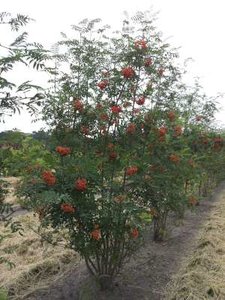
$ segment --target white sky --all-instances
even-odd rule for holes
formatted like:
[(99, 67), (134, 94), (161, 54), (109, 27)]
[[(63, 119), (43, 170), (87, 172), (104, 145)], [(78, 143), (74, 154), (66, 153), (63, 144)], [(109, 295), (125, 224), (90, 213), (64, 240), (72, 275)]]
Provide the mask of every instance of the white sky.
[[(60, 32), (69, 32), (71, 24), (76, 24), (81, 20), (85, 18), (100, 18), (106, 23), (117, 28), (123, 18), (123, 11), (127, 11), (130, 15), (139, 10), (149, 10), (152, 6), (154, 11), (159, 11), (158, 22), (157, 20), (158, 29), (164, 33), (164, 37), (170, 37), (169, 41), (172, 46), (177, 47), (182, 47), (179, 51), (181, 61), (191, 56), (194, 60), (189, 69), (189, 78), (200, 77), (200, 82), (207, 95), (211, 96), (221, 93), (225, 93), (224, 73), (225, 71), (225, 41), (224, 37), (225, 23), (225, 4), (224, 0), (139, 0), (135, 1), (129, 0), (112, 1), (100, 0), (82, 0), (78, 1), (74, 0), (55, 1), (51, 0), (0, 0), (0, 11), (6, 11), (12, 13), (19, 13), (26, 14), (37, 21), (28, 27), (29, 31), (29, 40), (40, 42), (46, 47), (50, 48), (52, 44), (58, 41), (60, 37)], [(31, 120), (27, 114), (23, 114), (5, 119), (5, 124), (0, 123), (0, 131), (11, 129), (15, 127), (23, 131), (28, 132), (40, 129), (41, 123), (32, 124)], [(224, 98), (221, 102), (221, 110), (217, 117), (219, 123), (225, 124), (225, 102)], [(15, 74), (22, 79), (28, 74)], [(0, 32), (0, 41), (2, 41), (1, 30)]]

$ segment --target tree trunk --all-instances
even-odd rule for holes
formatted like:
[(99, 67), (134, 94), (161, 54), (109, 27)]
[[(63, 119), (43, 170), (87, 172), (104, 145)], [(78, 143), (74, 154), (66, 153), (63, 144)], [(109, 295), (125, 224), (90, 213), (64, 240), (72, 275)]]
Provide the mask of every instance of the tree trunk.
[(167, 212), (165, 212), (161, 214), (163, 215), (159, 215), (156, 217), (154, 217), (154, 231), (153, 240), (157, 242), (160, 242), (164, 240), (166, 232), (166, 228)]

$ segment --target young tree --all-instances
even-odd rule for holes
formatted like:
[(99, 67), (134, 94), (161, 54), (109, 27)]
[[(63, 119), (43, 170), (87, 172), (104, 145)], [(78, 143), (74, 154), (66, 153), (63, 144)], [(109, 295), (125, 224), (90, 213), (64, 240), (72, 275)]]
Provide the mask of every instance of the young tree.
[[(139, 244), (146, 219), (146, 212), (149, 207), (149, 202), (142, 199), (144, 194), (138, 188), (146, 177), (150, 164), (148, 146), (150, 140), (158, 138), (158, 127), (162, 126), (163, 121), (162, 114), (170, 108), (175, 107), (173, 98), (167, 99), (170, 91), (176, 90), (181, 73), (173, 61), (173, 56), (168, 45), (164, 44), (155, 29), (151, 20), (146, 18), (144, 14), (138, 14), (133, 21), (136, 29), (127, 28), (129, 21), (125, 20), (122, 30), (111, 38), (106, 36), (107, 27), (94, 28), (100, 20), (84, 20), (77, 26), (73, 26), (78, 35), (71, 39), (64, 35), (64, 40), (58, 44), (66, 51), (55, 58), (64, 63), (64, 69), (57, 74), (52, 88), (47, 95), (44, 110), (44, 118), (52, 128), (54, 140), (52, 150), (59, 156), (53, 171), (41, 168), (33, 173), (33, 181), (28, 183), (23, 192), (29, 205), (40, 211), (43, 224), (50, 224), (58, 231), (66, 229), (68, 246), (80, 253), (84, 258), (90, 273), (98, 278), (103, 289), (110, 284), (125, 262), (133, 253)], [(69, 68), (69, 72), (62, 71)], [(152, 117), (153, 123), (149, 122)]]

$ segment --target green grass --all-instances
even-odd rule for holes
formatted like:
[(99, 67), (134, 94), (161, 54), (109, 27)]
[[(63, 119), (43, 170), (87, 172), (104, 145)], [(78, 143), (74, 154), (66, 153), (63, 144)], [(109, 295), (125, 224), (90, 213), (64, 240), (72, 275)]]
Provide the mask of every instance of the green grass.
[(8, 298), (7, 293), (4, 289), (0, 288), (0, 300), (7, 300)]

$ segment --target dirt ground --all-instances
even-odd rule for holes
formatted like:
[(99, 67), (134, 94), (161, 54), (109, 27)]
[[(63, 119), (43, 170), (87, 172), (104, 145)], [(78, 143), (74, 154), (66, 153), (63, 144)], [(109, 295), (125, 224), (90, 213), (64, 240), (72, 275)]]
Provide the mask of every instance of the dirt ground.
[(24, 298), (16, 298), (15, 294), (12, 299), (43, 300), (123, 300), (167, 300), (165, 293), (165, 289), (170, 280), (178, 271), (185, 257), (191, 255), (195, 248), (196, 242), (200, 232), (209, 217), (212, 210), (220, 204), (224, 199), (221, 195), (225, 195), (225, 183), (222, 183), (214, 192), (211, 197), (201, 202), (194, 211), (187, 211), (183, 220), (176, 220), (172, 217), (169, 222), (167, 239), (161, 243), (156, 243), (152, 241), (152, 234), (151, 229), (146, 233), (145, 244), (143, 248), (126, 265), (115, 282), (113, 290), (108, 292), (100, 292), (97, 288), (95, 283), (88, 275), (86, 271), (85, 265), (81, 262), (73, 269), (69, 271), (62, 277), (43, 289), (37, 289)]

